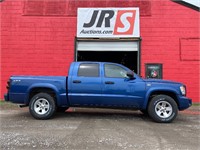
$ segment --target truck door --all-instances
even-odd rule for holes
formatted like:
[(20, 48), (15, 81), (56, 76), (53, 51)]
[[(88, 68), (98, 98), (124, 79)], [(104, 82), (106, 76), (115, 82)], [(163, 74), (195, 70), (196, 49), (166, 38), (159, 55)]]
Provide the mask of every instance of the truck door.
[(75, 67), (77, 67), (78, 68), (74, 68), (73, 71), (73, 75), (69, 81), (67, 82), (70, 82), (69, 93), (68, 92), (69, 97), (69, 101), (72, 106), (93, 106), (98, 105), (100, 98), (101, 98), (102, 88), (100, 73), (100, 64), (98, 63), (87, 63), (83, 62), (85, 63), (81, 63)]
[(106, 104), (109, 107), (140, 107), (138, 106), (142, 103), (143, 97), (144, 94), (142, 94), (145, 89), (144, 90), (145, 87), (144, 82), (138, 82), (142, 79), (134, 78), (136, 79), (131, 79), (126, 75), (128, 70), (120, 65), (114, 64), (105, 64), (103, 65), (104, 69), (104, 77), (102, 78), (103, 86), (102, 93), (103, 99), (102, 103)]

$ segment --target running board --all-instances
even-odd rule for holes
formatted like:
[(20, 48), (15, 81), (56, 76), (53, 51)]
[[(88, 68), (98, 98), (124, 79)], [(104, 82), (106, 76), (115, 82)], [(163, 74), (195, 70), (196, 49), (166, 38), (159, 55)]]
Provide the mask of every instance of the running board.
[(27, 107), (28, 105), (23, 104), (19, 104), (18, 107), (23, 108), (23, 107)]

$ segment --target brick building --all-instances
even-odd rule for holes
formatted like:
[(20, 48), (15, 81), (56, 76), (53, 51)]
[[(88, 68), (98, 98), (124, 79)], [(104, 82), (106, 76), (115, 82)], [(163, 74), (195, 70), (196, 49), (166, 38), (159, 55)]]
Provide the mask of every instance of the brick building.
[[(0, 65), (1, 75), (0, 83), (1, 93), (0, 98), (2, 99), (3, 95), (6, 91), (6, 82), (11, 75), (60, 75), (67, 76), (69, 66), (72, 61), (86, 60), (91, 61), (109, 61), (121, 63), (133, 69), (139, 74), (145, 77), (149, 76), (149, 69), (162, 66), (158, 77), (160, 78), (182, 82), (187, 85), (188, 97), (192, 98), (194, 102), (199, 102), (200, 98), (199, 72), (200, 30), (199, 32), (200, 21), (199, 4), (190, 3), (190, 0), (182, 0), (178, 1), (168, 0), (0, 0), (1, 16), (1, 67)], [(83, 38), (77, 37), (77, 8), (108, 8), (125, 8), (129, 7), (139, 8), (139, 37), (130, 38), (122, 37), (123, 38), (107, 37), (102, 38), (94, 37)], [(114, 45), (121, 45), (120, 49), (114, 49)], [(102, 45), (107, 45), (107, 49), (102, 50)]]

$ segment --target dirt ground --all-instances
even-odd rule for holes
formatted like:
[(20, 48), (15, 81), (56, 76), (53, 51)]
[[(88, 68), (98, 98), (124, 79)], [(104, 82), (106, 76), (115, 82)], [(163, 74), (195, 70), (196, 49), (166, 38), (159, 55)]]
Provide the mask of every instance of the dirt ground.
[(123, 149), (132, 150), (196, 150), (200, 149), (200, 106), (194, 106), (187, 110), (179, 113), (179, 115), (173, 123), (163, 124), (153, 122), (149, 117), (144, 115), (138, 111), (132, 111), (112, 110), (102, 109), (70, 108), (66, 113), (57, 113), (53, 119), (47, 120), (37, 120), (31, 117), (27, 108), (21, 108), (11, 105), (5, 105), (0, 107), (0, 120), (1, 132), (0, 134), (1, 150), (11, 149), (10, 150), (14, 149), (25, 150), (34, 149), (49, 150), (54, 149), (61, 150), (65, 149), (74, 150), (125, 150)]

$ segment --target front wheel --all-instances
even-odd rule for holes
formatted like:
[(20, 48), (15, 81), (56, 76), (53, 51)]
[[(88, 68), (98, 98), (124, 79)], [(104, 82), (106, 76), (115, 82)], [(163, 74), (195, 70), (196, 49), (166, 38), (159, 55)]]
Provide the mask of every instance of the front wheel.
[(150, 116), (154, 121), (162, 123), (168, 123), (173, 121), (176, 117), (178, 113), (178, 108), (176, 103), (174, 99), (169, 96), (165, 95), (158, 95), (154, 97), (153, 97), (150, 102), (148, 108), (148, 112)]
[(56, 110), (56, 107), (55, 102), (52, 96), (46, 93), (39, 93), (37, 94), (31, 98), (29, 106), (29, 110), (31, 115), (35, 118), (37, 119), (41, 119), (43, 120), (48, 119), (52, 117)]

